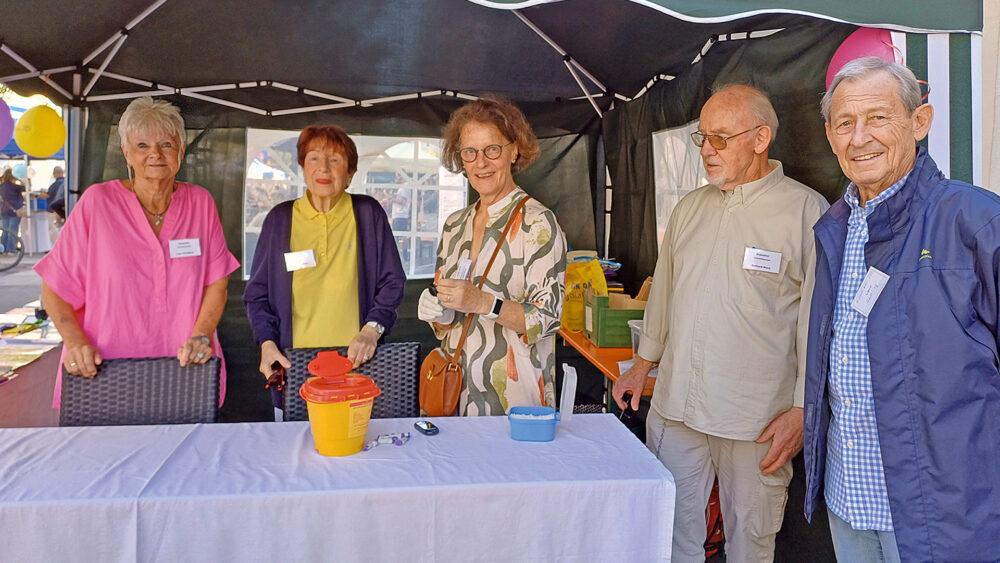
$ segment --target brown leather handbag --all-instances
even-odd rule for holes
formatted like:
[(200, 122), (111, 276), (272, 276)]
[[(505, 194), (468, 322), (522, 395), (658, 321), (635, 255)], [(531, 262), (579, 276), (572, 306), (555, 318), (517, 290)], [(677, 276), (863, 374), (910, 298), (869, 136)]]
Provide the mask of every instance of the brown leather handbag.
[[(448, 354), (442, 346), (434, 348), (423, 361), (419, 372), (419, 403), (422, 412), (431, 417), (456, 415), (465, 372), (460, 363), (463, 349), (475, 314), (466, 314), (460, 339), (453, 354)], [(526, 197), (519, 202), (510, 215), (500, 239), (487, 265), (476, 288), (481, 289), (494, 262), (516, 219), (521, 213), (524, 206), (531, 197)]]

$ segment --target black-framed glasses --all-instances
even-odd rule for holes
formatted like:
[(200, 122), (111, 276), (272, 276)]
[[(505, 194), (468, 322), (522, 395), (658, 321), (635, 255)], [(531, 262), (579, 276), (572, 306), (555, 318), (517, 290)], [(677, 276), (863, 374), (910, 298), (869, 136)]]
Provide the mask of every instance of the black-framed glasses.
[(459, 152), (460, 157), (464, 162), (471, 163), (475, 161), (478, 157), (480, 150), (486, 158), (490, 160), (497, 160), (502, 154), (503, 148), (514, 143), (514, 140), (505, 144), (494, 144), (486, 146), (482, 149), (478, 149), (471, 147), (462, 148)]
[(691, 132), (691, 138), (697, 147), (702, 147), (707, 140), (714, 149), (719, 151), (724, 150), (727, 146), (727, 141), (731, 139), (757, 129), (765, 125), (758, 125), (749, 129), (732, 135), (726, 136), (711, 134), (706, 134), (700, 131)]

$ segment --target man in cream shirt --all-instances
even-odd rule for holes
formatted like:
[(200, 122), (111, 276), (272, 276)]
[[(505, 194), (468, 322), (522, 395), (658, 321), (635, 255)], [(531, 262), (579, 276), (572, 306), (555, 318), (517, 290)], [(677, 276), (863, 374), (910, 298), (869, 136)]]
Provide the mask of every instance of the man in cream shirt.
[(812, 226), (829, 206), (818, 193), (784, 175), (781, 163), (767, 157), (778, 128), (777, 117), (766, 93), (746, 85), (730, 85), (717, 90), (702, 108), (699, 131), (691, 136), (699, 147), (709, 183), (683, 197), (671, 215), (657, 263), (651, 295), (646, 308), (643, 332), (635, 364), (614, 384), (613, 395), (620, 408), (625, 408), (623, 396), (630, 392), (632, 408), (636, 408), (648, 372), (659, 363), (658, 377), (647, 421), (647, 445), (674, 475), (677, 491), (673, 544), (673, 561), (704, 561), (705, 509), (714, 480), (718, 475), (728, 561), (772, 561), (775, 536), (780, 528), (792, 473), (791, 458), (802, 448), (805, 351), (815, 260)]

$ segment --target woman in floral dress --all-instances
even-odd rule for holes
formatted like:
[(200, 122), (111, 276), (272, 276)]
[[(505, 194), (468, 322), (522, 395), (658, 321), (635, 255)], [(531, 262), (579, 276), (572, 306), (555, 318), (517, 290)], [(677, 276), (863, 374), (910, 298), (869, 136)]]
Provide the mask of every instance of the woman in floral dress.
[[(476, 203), (449, 216), (444, 226), (437, 258), (437, 297), (427, 290), (420, 297), (419, 317), (431, 324), (444, 349), (451, 353), (457, 346), (466, 314), (476, 314), (460, 359), (465, 374), (459, 407), (461, 415), (503, 415), (513, 406), (555, 405), (555, 337), (559, 327), (566, 262), (565, 237), (552, 212), (533, 198), (518, 212), (507, 238), (501, 241), (502, 231), (519, 203), (530, 196), (515, 184), (512, 174), (528, 166), (539, 155), (538, 143), (522, 112), (507, 100), (485, 97), (463, 106), (452, 115), (444, 131), (443, 166), (455, 172), (463, 172), (480, 198)], [(481, 290), (476, 287), (497, 244), (502, 246)], [(459, 279), (460, 266), (471, 262), (469, 279)]]

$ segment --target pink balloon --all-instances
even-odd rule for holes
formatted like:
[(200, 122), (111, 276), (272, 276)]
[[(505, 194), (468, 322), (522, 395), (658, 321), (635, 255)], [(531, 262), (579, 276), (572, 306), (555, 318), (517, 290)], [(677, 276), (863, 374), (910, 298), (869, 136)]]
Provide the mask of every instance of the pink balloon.
[(12, 136), (14, 128), (14, 121), (8, 105), (2, 100), (0, 100), (0, 148), (6, 146), (10, 140)]
[(826, 88), (829, 88), (836, 73), (847, 63), (855, 59), (868, 56), (875, 56), (887, 61), (895, 61), (895, 55), (890, 31), (883, 29), (868, 28), (862, 27), (847, 37), (835, 53), (830, 62), (826, 77)]

